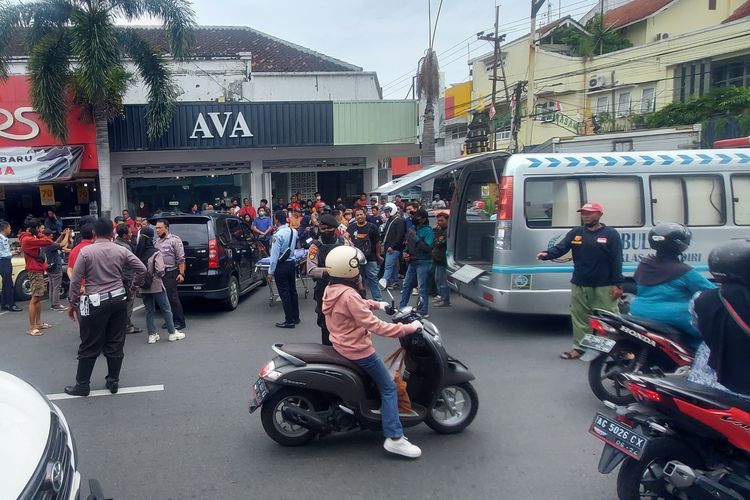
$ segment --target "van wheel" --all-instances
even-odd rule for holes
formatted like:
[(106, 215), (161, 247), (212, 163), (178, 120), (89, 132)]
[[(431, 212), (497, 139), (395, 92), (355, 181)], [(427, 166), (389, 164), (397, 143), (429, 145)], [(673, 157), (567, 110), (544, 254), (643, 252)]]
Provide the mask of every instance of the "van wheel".
[(23, 270), (17, 275), (14, 287), (15, 291), (15, 301), (29, 301), (31, 298), (30, 280), (29, 280), (27, 271)]
[(228, 311), (234, 310), (238, 307), (240, 294), (238, 279), (233, 274), (230, 278), (228, 286), (228, 294), (227, 298), (223, 302), (225, 309), (230, 310)]

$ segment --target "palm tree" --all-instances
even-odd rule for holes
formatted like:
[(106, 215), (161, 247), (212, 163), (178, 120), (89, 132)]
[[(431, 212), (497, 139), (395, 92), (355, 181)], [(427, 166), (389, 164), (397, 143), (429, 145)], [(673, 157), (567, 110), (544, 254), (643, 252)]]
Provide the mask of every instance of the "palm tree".
[(162, 135), (168, 127), (173, 113), (177, 94), (166, 57), (131, 30), (115, 25), (116, 21), (128, 23), (147, 16), (160, 20), (168, 34), (172, 58), (183, 60), (189, 56), (195, 19), (191, 3), (186, 0), (39, 0), (26, 4), (8, 3), (0, 0), (0, 82), (8, 79), (10, 58), (8, 53), (11, 41), (20, 36), (25, 37), (29, 51), (28, 68), (33, 108), (54, 136), (64, 142), (67, 137), (66, 118), (73, 102), (96, 123), (102, 213), (108, 215), (111, 210), (110, 195), (109, 153), (106, 123), (122, 113), (122, 99), (133, 76), (126, 69), (126, 62), (132, 62), (136, 72), (149, 89), (147, 107), (147, 128), (149, 137), (153, 139)]
[(426, 102), (424, 114), (421, 163), (423, 167), (435, 163), (435, 124), (434, 103), (438, 99), (440, 91), (440, 82), (439, 69), (437, 55), (431, 47), (419, 62), (416, 84), (417, 93), (420, 98), (424, 98)]

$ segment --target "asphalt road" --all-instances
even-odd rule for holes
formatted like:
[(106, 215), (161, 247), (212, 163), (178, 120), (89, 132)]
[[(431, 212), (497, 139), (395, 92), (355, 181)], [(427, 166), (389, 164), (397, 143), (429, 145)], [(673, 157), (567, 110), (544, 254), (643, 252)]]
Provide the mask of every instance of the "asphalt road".
[[(587, 388), (585, 363), (557, 359), (558, 353), (570, 346), (567, 320), (542, 316), (524, 317), (495, 314), (458, 298), (451, 309), (433, 309), (431, 319), (440, 327), (447, 350), (473, 369), (481, 404), (475, 422), (461, 434), (442, 437), (423, 425), (406, 430), (409, 438), (423, 449), (423, 456), (415, 462), (388, 455), (382, 448), (382, 436), (368, 432), (324, 438), (302, 448), (282, 448), (265, 435), (258, 414), (247, 414), (250, 388), (263, 364), (272, 357), (271, 343), (287, 341), (319, 341), (311, 299), (301, 299), (303, 323), (294, 330), (278, 330), (272, 325), (282, 317), (281, 306), (268, 307), (268, 290), (262, 287), (243, 299), (238, 310), (227, 314), (205, 304), (188, 304), (187, 340), (147, 345), (145, 334), (128, 336), (120, 387), (163, 385), (164, 390), (57, 401), (77, 436), (82, 476), (100, 480), (107, 494), (115, 499), (368, 499), (411, 498), (464, 499), (615, 499), (615, 475), (601, 476), (596, 469), (602, 445), (586, 432), (595, 412), (603, 408)], [(24, 334), (26, 313), (0, 315), (0, 368), (30, 381), (47, 394), (59, 393), (75, 379), (77, 328), (62, 314), (48, 311), (46, 301), (43, 319), (55, 326), (37, 339)], [(92, 381), (92, 389), (103, 389), (107, 363), (100, 357)], [(378, 351), (385, 355), (397, 347), (394, 340), (377, 338)], [(135, 323), (145, 327), (144, 310), (134, 313)]]

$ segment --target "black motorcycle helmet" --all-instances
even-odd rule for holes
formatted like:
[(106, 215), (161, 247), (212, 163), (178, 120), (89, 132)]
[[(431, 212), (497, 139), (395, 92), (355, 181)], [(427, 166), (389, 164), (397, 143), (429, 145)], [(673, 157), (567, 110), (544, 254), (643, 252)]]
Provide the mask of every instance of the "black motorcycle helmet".
[(746, 239), (738, 239), (721, 245), (710, 252), (708, 260), (709, 270), (716, 280), (723, 283), (732, 282), (750, 286), (750, 240)]
[(668, 222), (658, 224), (651, 229), (648, 235), (648, 240), (651, 248), (659, 252), (667, 254), (680, 254), (688, 248), (691, 242), (692, 234), (690, 230), (682, 224)]

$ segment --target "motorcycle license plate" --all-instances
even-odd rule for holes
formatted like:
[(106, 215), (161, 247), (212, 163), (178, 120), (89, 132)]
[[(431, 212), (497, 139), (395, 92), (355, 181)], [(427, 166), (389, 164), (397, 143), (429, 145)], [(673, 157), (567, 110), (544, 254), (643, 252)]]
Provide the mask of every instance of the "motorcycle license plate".
[(267, 397), (269, 393), (264, 380), (261, 378), (259, 378), (254, 385), (252, 389), (252, 398), (250, 406), (250, 411), (251, 413), (256, 409), (261, 406)]
[(616, 340), (608, 338), (590, 334), (586, 334), (581, 341), (580, 345), (588, 349), (593, 349), (605, 353), (609, 353), (616, 344)]
[(641, 458), (648, 443), (648, 438), (636, 432), (630, 427), (601, 414), (597, 413), (589, 431), (590, 433), (616, 449), (635, 459)]

